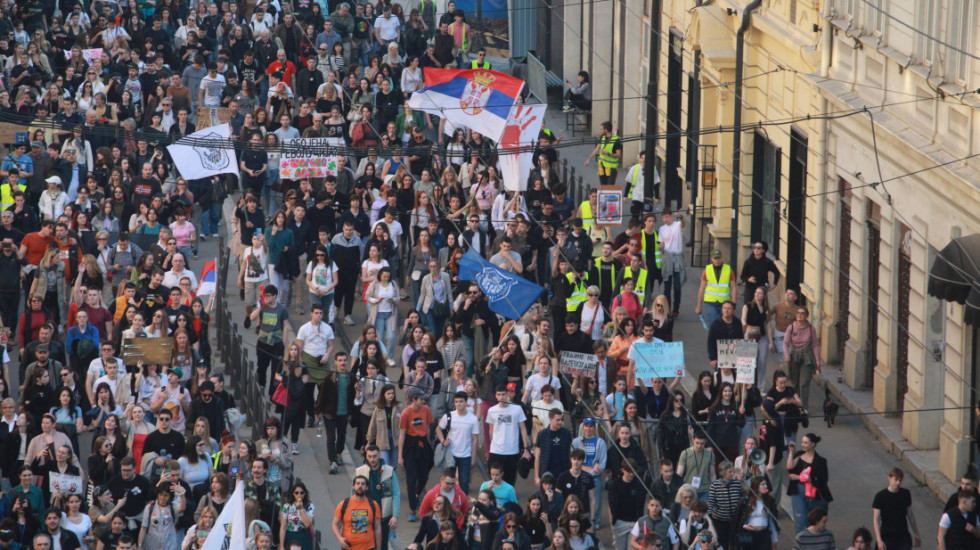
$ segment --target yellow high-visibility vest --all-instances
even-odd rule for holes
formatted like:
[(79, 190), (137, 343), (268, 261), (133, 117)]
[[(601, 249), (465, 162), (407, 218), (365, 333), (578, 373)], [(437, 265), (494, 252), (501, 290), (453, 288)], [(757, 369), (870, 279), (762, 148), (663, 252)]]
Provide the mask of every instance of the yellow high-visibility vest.
[(727, 264), (722, 264), (720, 278), (715, 272), (715, 268), (713, 264), (709, 264), (705, 269), (706, 285), (703, 301), (720, 304), (731, 299), (731, 292), (730, 285), (732, 272), (731, 267)]
[(641, 268), (636, 276), (633, 275), (631, 266), (627, 266), (624, 270), (624, 277), (631, 277), (634, 283), (634, 292), (640, 299), (641, 305), (644, 301), (645, 297), (645, 286), (647, 279), (648, 270)]
[(583, 228), (588, 228), (594, 225), (595, 221), (589, 200), (586, 200), (581, 203), (580, 207), (582, 215), (583, 224)]
[[(656, 231), (654, 233), (654, 239), (653, 239), (655, 251), (655, 263), (658, 269), (662, 264), (662, 252), (659, 246), (659, 240)], [(641, 249), (643, 250), (644, 258), (646, 257), (646, 235), (645, 231), (641, 230), (640, 232), (641, 236)]]
[(565, 275), (571, 285), (573, 285), (573, 291), (566, 301), (566, 310), (570, 312), (578, 309), (580, 305), (587, 301), (587, 277), (582, 279), (577, 285), (575, 282), (574, 277), (574, 273), (570, 272)]
[(5, 210), (14, 204), (13, 192), (13, 185), (16, 185), (18, 189), (23, 193), (26, 189), (26, 185), (11, 182), (0, 185), (0, 208)]
[(615, 145), (619, 143), (620, 139), (618, 135), (613, 135), (609, 137), (604, 136), (600, 137), (600, 145), (599, 162), (605, 167), (609, 169), (618, 169), (622, 160), (613, 156)]
[(483, 62), (482, 67), (480, 64), (478, 60), (472, 60), (471, 63), (471, 69), (484, 69), (488, 70), (492, 67), (490, 67), (490, 63), (486, 61)]

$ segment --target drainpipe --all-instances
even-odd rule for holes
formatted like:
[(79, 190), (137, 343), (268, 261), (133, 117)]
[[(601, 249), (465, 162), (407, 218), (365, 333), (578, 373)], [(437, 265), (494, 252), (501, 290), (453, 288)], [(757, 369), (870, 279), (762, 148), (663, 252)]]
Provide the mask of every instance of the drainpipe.
[(743, 79), (744, 35), (750, 26), (751, 14), (761, 5), (763, 0), (752, 0), (744, 9), (742, 16), (742, 21), (736, 36), (735, 87), (735, 102), (733, 148), (732, 171), (732, 196), (731, 200), (732, 210), (731, 218), (732, 224), (731, 232), (730, 261), (733, 272), (738, 269), (738, 235), (740, 168), (741, 160), (742, 89)]
[[(644, 197), (654, 197), (654, 171), (656, 167), (656, 139), (659, 129), (658, 111), (657, 107), (659, 92), (660, 42), (660, 30), (662, 23), (662, 0), (654, 0), (651, 13), (650, 56), (650, 71), (647, 89), (647, 104), (646, 113), (647, 137), (644, 144), (647, 168), (644, 172)], [(662, 190), (665, 189), (666, 180), (662, 179)]]
[[(821, 118), (818, 122), (818, 147), (817, 186), (815, 195), (817, 196), (816, 225), (816, 245), (826, 250), (830, 249), (824, 241), (826, 237), (826, 217), (827, 199), (824, 195), (827, 189), (828, 165), (827, 161), (829, 133), (829, 121), (825, 118)], [(822, 47), (819, 74), (822, 79), (828, 77), (832, 58), (832, 25), (831, 20), (832, 0), (824, 0), (824, 25), (822, 39)], [(815, 310), (819, 316), (817, 325), (821, 325), (824, 317), (824, 282), (825, 274), (824, 261), (819, 261), (817, 265), (814, 293)], [(826, 113), (830, 108), (825, 93), (820, 92), (820, 114)]]

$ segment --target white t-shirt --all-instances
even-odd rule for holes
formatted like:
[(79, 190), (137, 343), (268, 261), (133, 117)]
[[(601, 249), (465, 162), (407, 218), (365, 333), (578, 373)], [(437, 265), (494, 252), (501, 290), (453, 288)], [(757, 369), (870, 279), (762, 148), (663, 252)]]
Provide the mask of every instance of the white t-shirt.
[(387, 19), (382, 15), (377, 18), (374, 23), (374, 27), (378, 32), (378, 36), (385, 41), (392, 41), (398, 39), (398, 31), (400, 24), (398, 17), (392, 14)]
[(393, 243), (394, 248), (398, 248), (400, 237), (403, 233), (403, 229), (399, 221), (394, 220), (390, 223), (387, 222), (382, 218), (373, 224), (372, 228), (372, 232), (374, 231), (374, 227), (379, 223), (384, 222), (388, 228), (389, 237)]
[(683, 252), (683, 232), (680, 220), (674, 220), (672, 223), (661, 226), (658, 233), (662, 246), (662, 252), (678, 254)]
[(543, 376), (539, 373), (536, 373), (529, 377), (525, 386), (525, 389), (530, 391), (530, 399), (533, 401), (537, 401), (542, 399), (541, 389), (545, 386), (550, 384), (557, 394), (557, 392), (561, 386), (561, 382), (560, 378), (552, 375)]
[(490, 408), (487, 413), (486, 422), (493, 426), (491, 439), (490, 452), (501, 455), (515, 455), (519, 453), (520, 423), (526, 421), (525, 413), (520, 406), (512, 404), (502, 407), (498, 404)]
[(381, 268), (389, 266), (388, 262), (382, 259), (379, 263), (375, 263), (368, 259), (362, 262), (362, 268), (366, 268), (368, 278), (369, 277), (374, 277)]
[(88, 535), (93, 525), (91, 517), (87, 514), (79, 514), (79, 523), (77, 524), (69, 520), (66, 514), (62, 513), (61, 529), (62, 528), (74, 533), (77, 537), (79, 541), (81, 550), (87, 550), (88, 548), (84, 541), (84, 537)]
[(225, 76), (218, 74), (213, 78), (206, 74), (202, 79), (200, 85), (200, 89), (204, 90), (203, 107), (221, 107), (221, 92), (226, 83)]
[[(253, 247), (250, 246), (245, 249), (242, 256), (245, 260), (245, 269), (244, 282), (258, 283), (268, 279), (267, 267), (268, 263), (268, 251), (264, 248), (253, 251)], [(254, 264), (248, 260), (250, 255), (254, 255), (257, 261)]]
[[(943, 514), (939, 523), (939, 526), (945, 529), (949, 528), (951, 524), (951, 520), (948, 512)], [(974, 525), (980, 525), (980, 517)], [(958, 513), (958, 508), (956, 508), (956, 509)]]
[[(92, 360), (87, 371), (87, 376), (91, 376), (96, 378), (100, 378), (106, 374), (105, 364), (100, 356), (99, 358)], [(126, 371), (122, 359), (115, 358), (120, 373), (125, 373)]]
[(301, 326), (295, 338), (303, 341), (303, 351), (315, 357), (321, 357), (326, 353), (329, 342), (334, 339), (334, 333), (329, 324), (321, 321), (318, 327), (311, 322), (308, 322)]
[(322, 292), (326, 290), (333, 282), (334, 273), (338, 270), (335, 263), (331, 262), (330, 266), (324, 266), (311, 261), (307, 266), (306, 273), (312, 276), (310, 283), (312, 288)]
[[(451, 418), (451, 423), (448, 436), (451, 442), (451, 449), (453, 456), (464, 458), (469, 458), (472, 454), (471, 435), (479, 435), (480, 431), (478, 418), (473, 414), (468, 412), (465, 416), (461, 416), (454, 410), (449, 413)], [(447, 423), (447, 418), (444, 414), (439, 422), (439, 427), (445, 430)]]

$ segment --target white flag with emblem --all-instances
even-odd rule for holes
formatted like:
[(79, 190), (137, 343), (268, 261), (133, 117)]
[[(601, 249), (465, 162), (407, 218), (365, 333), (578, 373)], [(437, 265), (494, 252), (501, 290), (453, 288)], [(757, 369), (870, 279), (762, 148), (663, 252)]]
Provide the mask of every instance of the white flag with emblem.
[(244, 488), (245, 482), (240, 482), (219, 515), (213, 528), (209, 533), (201, 550), (233, 550), (244, 549), (246, 544), (246, 532)]
[(168, 146), (168, 151), (173, 159), (176, 167), (183, 178), (188, 179), (199, 179), (221, 174), (231, 173), (239, 176), (239, 169), (231, 138), (232, 132), (228, 123), (205, 128), (178, 140), (175, 144)]

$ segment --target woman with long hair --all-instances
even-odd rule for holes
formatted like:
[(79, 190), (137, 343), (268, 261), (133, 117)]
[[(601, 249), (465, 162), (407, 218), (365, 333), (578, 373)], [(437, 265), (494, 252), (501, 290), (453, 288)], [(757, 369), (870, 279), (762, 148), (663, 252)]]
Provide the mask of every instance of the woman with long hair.
[(290, 433), (293, 454), (298, 454), (298, 438), (300, 429), (304, 427), (307, 407), (306, 402), (306, 385), (309, 381), (301, 357), (301, 351), (299, 345), (294, 342), (288, 348), (282, 367), (281, 373), (277, 373), (276, 380), (285, 388), (288, 398), (282, 414), (284, 423), (283, 436)]
[(669, 400), (665, 411), (660, 420), (660, 426), (658, 432), (658, 446), (662, 457), (670, 459), (676, 465), (681, 453), (690, 446), (689, 433), (690, 424), (685, 406), (685, 398), (683, 393), (679, 391), (673, 391)]
[[(437, 260), (438, 250), (432, 243), (428, 229), (421, 227), (413, 227), (415, 243), (410, 252), (409, 263), (410, 268), (405, 270), (405, 287), (411, 285), (413, 303), (418, 304), (422, 278), (430, 272), (429, 261)], [(403, 288), (402, 293), (402, 299), (408, 298)], [(429, 198), (424, 198), (421, 203), (427, 203)], [(413, 213), (413, 222), (416, 220)]]
[(195, 512), (195, 520), (200, 522), (202, 515), (202, 511), (210, 508), (216, 513), (215, 520), (226, 504), (231, 494), (231, 482), (227, 473), (218, 471), (213, 474), (209, 481), (209, 491), (201, 497)]
[(204, 443), (200, 437), (196, 435), (191, 435), (186, 440), (184, 447), (184, 453), (178, 460), (180, 467), (180, 478), (190, 486), (192, 490), (196, 487), (207, 482), (212, 473), (212, 464), (210, 458), (205, 452), (204, 447)]
[(743, 452), (735, 459), (734, 464), (735, 471), (738, 478), (744, 481), (748, 481), (754, 477), (766, 476), (766, 473), (762, 466), (753, 463), (751, 459), (751, 453), (759, 448), (758, 438), (753, 435), (749, 435), (745, 440), (743, 444)]
[(47, 368), (34, 368), (31, 372), (27, 381), (24, 385), (24, 392), (20, 399), (24, 410), (39, 418), (43, 415), (47, 415), (56, 402), (54, 393), (50, 385), (50, 374)]
[(339, 282), (339, 271), (336, 264), (332, 261), (327, 248), (322, 245), (317, 245), (314, 254), (314, 258), (310, 260), (306, 268), (306, 284), (309, 291), (311, 306), (318, 303), (323, 308), (326, 322), (333, 323), (335, 316), (334, 300), (335, 290)]
[(292, 469), (292, 446), (282, 430), (282, 425), (278, 418), (271, 417), (266, 419), (263, 432), (265, 436), (254, 443), (258, 456), (264, 458), (270, 462), (267, 480), (277, 486), (290, 477)]
[(377, 400), (375, 409), (371, 417), (366, 436), (368, 444), (372, 444), (377, 446), (385, 463), (394, 467), (397, 465), (399, 433), (400, 435), (399, 420), (405, 407), (397, 400), (395, 385), (386, 385), (383, 389), (381, 395)]
[(655, 298), (652, 308), (652, 315), (654, 326), (654, 337), (667, 342), (673, 342), (673, 334), (674, 318), (670, 311), (670, 308), (666, 296), (661, 294)]
[(614, 311), (621, 307), (625, 309), (629, 318), (638, 323), (643, 317), (645, 310), (642, 299), (635, 293), (635, 281), (630, 277), (625, 277), (622, 281), (622, 291), (613, 299), (611, 307)]
[(211, 435), (211, 430), (209, 420), (202, 416), (195, 421), (193, 429), (193, 434), (200, 437), (202, 445), (202, 451), (209, 457), (219, 451), (218, 443)]
[[(148, 435), (156, 430), (156, 426), (147, 420), (149, 408), (149, 403), (140, 401), (139, 403), (133, 402), (129, 404), (120, 421), (120, 425), (126, 437), (126, 443), (130, 451), (130, 455), (136, 460), (136, 473), (140, 472), (144, 444)], [(137, 378), (137, 387), (141, 386), (140, 382), (149, 378), (144, 370)]]
[(72, 463), (78, 463), (77, 458), (71, 450), (71, 443), (66, 435), (56, 430), (56, 418), (51, 413), (42, 415), (40, 424), (41, 432), (33, 438), (27, 446), (24, 463), (32, 468), (52, 463), (57, 460), (57, 449), (64, 447), (68, 449)]
[(127, 443), (127, 437), (121, 425), (120, 416), (123, 411), (120, 411), (120, 415), (112, 414), (106, 416), (101, 428), (98, 432), (101, 436), (105, 437), (112, 446), (111, 452), (117, 459), (121, 460), (129, 454), (129, 449)]
[(716, 449), (715, 458), (718, 463), (725, 460), (733, 463), (736, 457), (740, 430), (745, 421), (743, 412), (740, 411), (740, 405), (735, 398), (734, 386), (727, 381), (720, 385), (715, 399), (709, 410), (706, 430)]
[(499, 524), (501, 510), (497, 505), (495, 494), (489, 488), (480, 490), (477, 498), (473, 501), (465, 524), (467, 529), (466, 538), (469, 548), (476, 550), (491, 550), (493, 547), (495, 531)]
[(717, 391), (714, 385), (712, 373), (706, 370), (698, 374), (696, 387), (691, 399), (691, 410), (699, 422), (706, 422), (711, 405), (714, 401)]
[(443, 327), (442, 335), (436, 343), (436, 347), (443, 355), (443, 362), (447, 365), (453, 365), (458, 361), (464, 360), (465, 352), (465, 347), (462, 339), (455, 327), (454, 323), (447, 322)]
[(758, 388), (768, 388), (771, 382), (769, 381), (766, 367), (769, 351), (775, 351), (774, 334), (767, 293), (765, 287), (757, 287), (753, 295), (752, 301), (743, 305), (741, 319), (744, 330), (745, 337), (758, 343), (756, 378)]
[[(609, 347), (608, 356), (616, 362), (617, 376), (628, 376), (629, 360), (627, 356), (629, 350), (632, 345), (639, 337), (637, 333), (637, 324), (635, 320), (627, 316), (619, 326), (619, 330), (613, 336)], [(625, 311), (625, 308), (620, 307), (614, 310), (614, 316), (621, 311)]]
[(366, 300), (373, 305), (367, 322), (374, 324), (378, 332), (379, 339), (383, 341), (387, 339), (387, 349), (395, 349), (395, 330), (397, 326), (397, 303), (401, 298), (396, 284), (392, 279), (391, 268), (383, 267), (377, 272), (377, 280), (371, 283), (366, 292)]
[(300, 543), (302, 550), (313, 550), (314, 546), (312, 531), (315, 507), (310, 500), (307, 488), (301, 481), (296, 481), (283, 498), (284, 503), (279, 518), (279, 539), (282, 547), (291, 548), (295, 541)]
[[(194, 365), (198, 364), (199, 358), (197, 354), (191, 346), (189, 332), (184, 328), (179, 328), (173, 331), (173, 340), (171, 356), (171, 367), (179, 367), (183, 375), (181, 379), (181, 383), (187, 382), (194, 376)], [(156, 328), (157, 316), (155, 315), (163, 310), (154, 313), (154, 328)], [(163, 323), (166, 323), (166, 318), (164, 317)]]
[(56, 327), (61, 325), (67, 320), (67, 304), (65, 284), (65, 263), (61, 261), (59, 246), (55, 245), (45, 252), (39, 264), (29, 295), (39, 297), (42, 301), (44, 308), (55, 315), (54, 323)]
[(112, 453), (113, 443), (104, 436), (98, 436), (94, 438), (93, 449), (90, 455), (87, 459), (87, 469), (90, 485), (93, 487), (104, 485), (111, 479), (119, 473), (120, 465), (120, 460)]
[[(6, 436), (3, 449), (0, 449), (0, 468), (4, 472), (19, 472), (23, 465), (29, 443), (35, 437), (37, 428), (32, 414), (27, 411), (16, 415), (14, 422), (14, 427)], [(6, 416), (11, 409), (16, 410), (16, 401), (10, 398), (5, 398), (0, 404), (3, 408), (6, 422)]]
[(459, 513), (445, 495), (440, 494), (432, 501), (432, 512), (421, 518), (419, 528), (412, 543), (407, 546), (408, 550), (415, 550), (431, 541), (440, 540), (441, 526), (448, 525), (455, 535), (458, 529), (457, 522)]
[(368, 340), (364, 346), (360, 356), (355, 361), (351, 373), (356, 377), (364, 376), (367, 370), (367, 365), (372, 362), (376, 363), (381, 371), (385, 371), (388, 361), (382, 351), (382, 344), (376, 340)]
[(85, 425), (83, 421), (83, 413), (81, 407), (74, 404), (73, 395), (72, 391), (67, 387), (61, 385), (56, 392), (57, 405), (51, 408), (49, 412), (55, 416), (57, 423), (57, 429), (68, 436), (72, 443), (72, 447), (75, 454), (79, 456), (78, 433), (85, 431)]
[(534, 494), (528, 500), (524, 515), (522, 522), (524, 528), (530, 540), (530, 546), (531, 550), (543, 550), (548, 544), (553, 534), (550, 522), (546, 512), (543, 507), (543, 502), (540, 495)]

